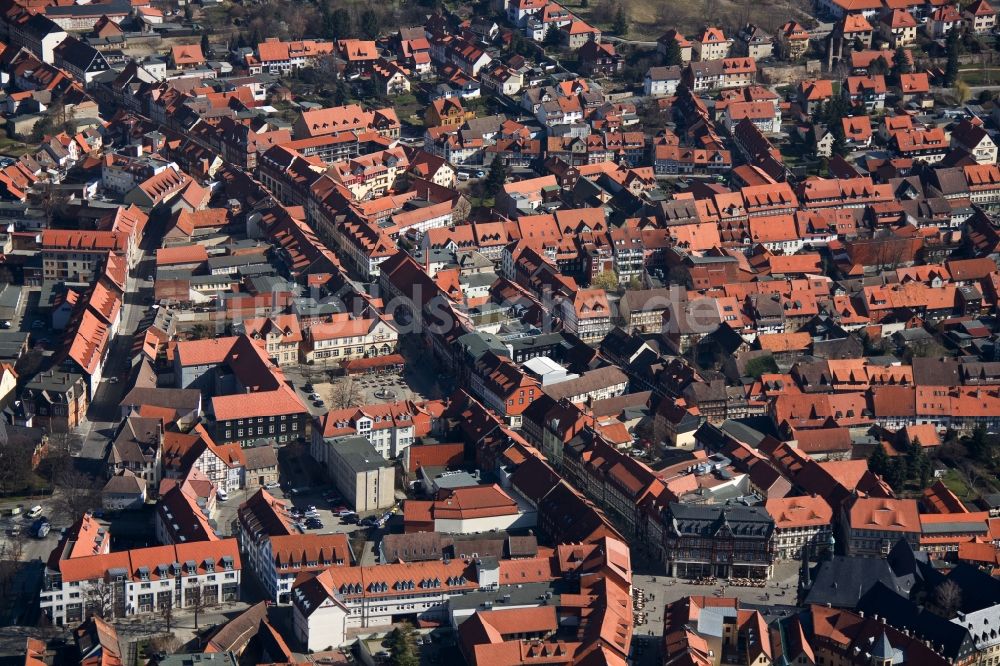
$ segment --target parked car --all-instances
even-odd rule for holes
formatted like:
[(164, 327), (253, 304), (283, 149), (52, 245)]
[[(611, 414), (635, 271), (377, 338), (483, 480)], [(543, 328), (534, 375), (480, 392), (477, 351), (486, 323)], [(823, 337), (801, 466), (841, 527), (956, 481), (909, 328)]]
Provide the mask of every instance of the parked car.
[(45, 538), (49, 532), (51, 528), (48, 518), (43, 516), (35, 520), (32, 524), (30, 529), (30, 533), (38, 538)]
[(342, 523), (347, 524), (359, 524), (359, 516), (356, 514), (350, 514), (342, 517)]
[(276, 482), (270, 482), (266, 484), (265, 483), (264, 488), (270, 490), (275, 489), (279, 487), (279, 484)]
[(341, 508), (341, 509), (337, 511), (337, 514), (342, 517), (348, 515), (356, 513), (352, 510), (345, 508)]

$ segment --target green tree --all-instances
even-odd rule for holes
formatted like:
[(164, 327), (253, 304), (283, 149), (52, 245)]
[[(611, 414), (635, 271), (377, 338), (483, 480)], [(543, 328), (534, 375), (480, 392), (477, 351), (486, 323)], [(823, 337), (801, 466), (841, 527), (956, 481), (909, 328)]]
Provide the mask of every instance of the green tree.
[(618, 4), (613, 20), (612, 29), (617, 35), (623, 37), (627, 36), (629, 28), (629, 18), (624, 6), (622, 4)]
[(338, 78), (334, 83), (333, 94), (333, 100), (335, 105), (342, 106), (350, 102), (350, 92), (347, 85), (343, 80)]
[(850, 151), (846, 142), (846, 136), (844, 131), (842, 122), (839, 119), (827, 127), (833, 136), (833, 142), (831, 148), (831, 156), (836, 155), (843, 157), (847, 155)]
[(932, 464), (918, 438), (914, 438), (907, 453), (908, 465), (908, 470), (911, 477), (918, 482), (921, 488), (926, 488), (929, 484), (932, 473)]
[(868, 458), (868, 466), (870, 471), (883, 477), (887, 476), (891, 463), (889, 457), (881, 444), (877, 444)]
[(878, 75), (885, 75), (889, 74), (890, 70), (889, 64), (883, 56), (879, 56), (869, 65), (869, 74), (873, 76)]
[(909, 475), (907, 462), (904, 456), (896, 456), (891, 459), (887, 472), (883, 479), (895, 490), (898, 491), (902, 489)]
[(211, 50), (209, 36), (207, 31), (202, 32), (200, 45), (202, 53), (207, 59)]
[(193, 18), (193, 8), (190, 1), (185, 4), (183, 12), (184, 12), (184, 19), (187, 21), (191, 21)]
[(605, 271), (596, 276), (591, 283), (591, 287), (603, 289), (606, 291), (615, 291), (618, 287), (618, 279), (616, 274), (612, 271)]
[(547, 29), (542, 42), (542, 45), (547, 48), (557, 48), (561, 43), (561, 36), (559, 28), (555, 23), (551, 23)]
[(420, 661), (416, 651), (415, 638), (415, 632), (410, 624), (405, 623), (393, 629), (389, 634), (386, 640), (387, 646), (391, 654), (391, 663), (395, 666), (419, 666)]
[(508, 174), (506, 166), (500, 157), (495, 157), (491, 163), (489, 171), (483, 183), (484, 193), (487, 197), (495, 197), (501, 190), (506, 180)]
[(989, 443), (986, 428), (982, 425), (978, 425), (966, 441), (965, 445), (970, 456), (976, 460), (982, 461), (988, 459)]
[(676, 39), (670, 39), (667, 45), (664, 60), (664, 65), (669, 66), (679, 66), (683, 64), (683, 57), (680, 45)]
[(381, 23), (378, 13), (372, 9), (365, 9), (360, 16), (360, 29), (363, 35), (368, 39), (376, 39), (379, 35), (381, 31)]
[(957, 29), (952, 29), (947, 36), (946, 45), (947, 60), (945, 68), (944, 79), (945, 86), (952, 86), (957, 82), (959, 70), (959, 58), (961, 47), (960, 37)]
[(352, 32), (352, 21), (350, 13), (347, 9), (340, 8), (330, 11), (328, 7), (324, 5), (324, 12), (322, 17), (323, 25), (323, 35), (327, 38), (333, 40), (345, 38), (350, 36)]
[(846, 99), (841, 95), (835, 95), (824, 105), (821, 117), (822, 122), (828, 126), (839, 125), (842, 118), (852, 115), (850, 105)]
[(897, 77), (902, 74), (909, 74), (912, 70), (907, 51), (902, 47), (898, 47), (895, 51), (893, 57), (893, 74)]

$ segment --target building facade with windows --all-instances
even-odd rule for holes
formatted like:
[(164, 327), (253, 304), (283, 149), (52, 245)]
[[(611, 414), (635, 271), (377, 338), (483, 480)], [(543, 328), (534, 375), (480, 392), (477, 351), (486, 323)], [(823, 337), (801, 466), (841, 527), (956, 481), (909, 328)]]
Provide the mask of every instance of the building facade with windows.
[[(78, 624), (90, 614), (98, 614), (110, 619), (155, 613), (169, 604), (178, 609), (211, 606), (240, 599), (241, 565), (236, 539), (175, 544), (124, 551), (94, 554), (89, 545), (81, 550), (72, 538), (78, 534), (71, 530), (49, 558), (39, 599), (40, 610), (52, 624), (59, 626)], [(102, 538), (110, 542), (110, 534), (101, 531)]]
[(750, 507), (739, 505), (701, 505), (675, 503), (669, 503), (663, 519), (664, 531), (664, 553), (669, 575), (683, 577), (699, 577), (703, 576), (765, 578), (770, 578), (775, 557), (774, 536), (775, 522), (763, 507)]
[(324, 465), (331, 479), (350, 505), (359, 513), (374, 511), (391, 507), (395, 503), (394, 488), (394, 467), (385, 460), (364, 435), (314, 440), (311, 445), (310, 453), (317, 462)]

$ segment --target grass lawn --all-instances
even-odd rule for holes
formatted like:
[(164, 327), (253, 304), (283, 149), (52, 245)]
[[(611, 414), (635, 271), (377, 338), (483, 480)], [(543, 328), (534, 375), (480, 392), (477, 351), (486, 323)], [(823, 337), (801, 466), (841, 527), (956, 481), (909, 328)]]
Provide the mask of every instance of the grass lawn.
[(0, 136), (0, 155), (2, 155), (18, 157), (26, 153), (32, 153), (37, 151), (38, 146), (23, 143), (5, 136)]
[(962, 500), (971, 499), (976, 495), (971, 491), (963, 476), (956, 470), (950, 468), (941, 480), (944, 484)]
[(1000, 83), (1000, 68), (995, 68), (983, 70), (981, 67), (972, 69), (960, 70), (960, 78), (970, 86), (988, 85), (992, 85)]

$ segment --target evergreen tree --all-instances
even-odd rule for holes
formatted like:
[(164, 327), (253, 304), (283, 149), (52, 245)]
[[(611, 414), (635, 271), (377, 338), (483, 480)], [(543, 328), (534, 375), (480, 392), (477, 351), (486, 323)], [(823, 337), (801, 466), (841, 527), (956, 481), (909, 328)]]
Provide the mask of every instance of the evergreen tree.
[(845, 157), (850, 151), (847, 145), (846, 137), (841, 120), (837, 119), (827, 127), (830, 132), (833, 136), (833, 142), (831, 146), (831, 157), (835, 155)]
[(350, 101), (350, 93), (346, 84), (342, 79), (338, 78), (334, 84), (333, 97), (334, 105), (341, 106), (348, 104)]
[(840, 120), (845, 117), (851, 115), (851, 109), (849, 104), (842, 95), (835, 95), (824, 105), (822, 114), (823, 122), (833, 131), (833, 125), (840, 125)]
[(391, 654), (391, 664), (394, 666), (419, 666), (420, 662), (416, 649), (414, 632), (411, 626), (405, 623), (395, 629), (387, 636), (387, 641)]
[(908, 467), (910, 476), (916, 480), (921, 488), (926, 488), (929, 484), (932, 473), (932, 467), (931, 462), (918, 438), (914, 438), (907, 453), (908, 461)]
[(969, 454), (973, 459), (982, 461), (988, 458), (989, 443), (987, 437), (987, 432), (984, 426), (978, 425), (966, 442), (966, 447)]
[(912, 70), (907, 52), (903, 47), (898, 47), (895, 51), (893, 57), (893, 73), (897, 78), (902, 74), (909, 74)]
[(869, 65), (869, 74), (873, 76), (880, 75), (887, 75), (890, 71), (889, 64), (883, 56), (879, 56)]
[(325, 7), (323, 18), (323, 35), (330, 40), (342, 39), (350, 36), (352, 31), (352, 21), (350, 13), (347, 9), (341, 8), (331, 11)]
[(264, 37), (262, 31), (258, 25), (254, 25), (249, 37), (250, 46), (254, 47), (264, 41)]
[(612, 26), (612, 30), (620, 37), (625, 37), (628, 33), (629, 25), (629, 21), (627, 13), (623, 5), (619, 4), (617, 8)]
[(377, 12), (371, 9), (367, 9), (362, 12), (360, 19), (360, 28), (363, 35), (368, 39), (375, 39), (379, 36), (381, 29), (380, 21)]
[(551, 23), (547, 29), (542, 42), (542, 45), (547, 48), (555, 48), (559, 46), (561, 42), (561, 38), (559, 29), (555, 23)]
[(508, 174), (506, 166), (502, 158), (496, 156), (491, 163), (489, 171), (483, 183), (485, 196), (494, 196), (499, 193), (505, 182)]
[(890, 465), (890, 460), (885, 450), (881, 444), (877, 444), (868, 458), (868, 466), (870, 471), (881, 476), (885, 477), (889, 471)]
[(887, 472), (884, 478), (894, 490), (898, 491), (902, 489), (908, 476), (908, 467), (905, 457), (901, 456), (897, 456), (892, 459)]
[(209, 36), (207, 31), (202, 33), (201, 37), (201, 41), (200, 45), (203, 56), (207, 58), (211, 50)]
[(676, 39), (670, 39), (666, 49), (666, 53), (664, 57), (664, 65), (669, 66), (679, 66), (683, 64), (682, 50)]
[(959, 70), (960, 40), (958, 30), (953, 28), (949, 33), (947, 38), (946, 45), (947, 59), (944, 76), (944, 82), (946, 86), (952, 86), (957, 82)]

